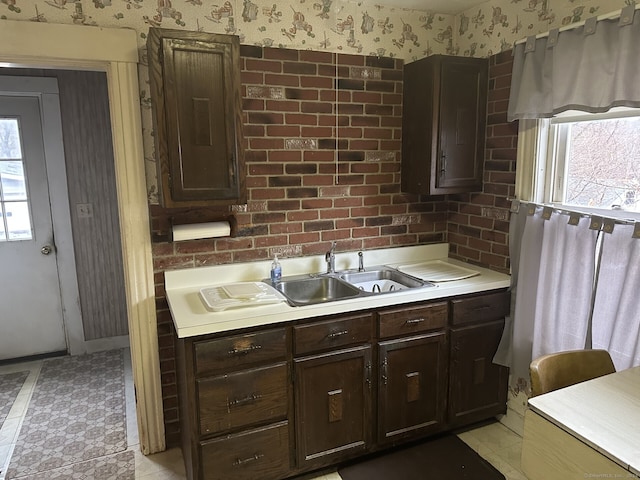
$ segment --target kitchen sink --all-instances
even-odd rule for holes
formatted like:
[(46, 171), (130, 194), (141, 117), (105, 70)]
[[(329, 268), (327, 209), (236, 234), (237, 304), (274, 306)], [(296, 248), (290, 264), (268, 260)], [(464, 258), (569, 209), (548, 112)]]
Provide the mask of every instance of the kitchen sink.
[(275, 288), (283, 294), (292, 305), (297, 306), (309, 305), (339, 300), (357, 297), (362, 293), (360, 289), (334, 276), (304, 276), (300, 277), (284, 277), (280, 282), (276, 283)]
[(368, 269), (364, 271), (349, 271), (340, 273), (340, 278), (354, 286), (365, 292), (374, 294), (379, 293), (387, 293), (395, 291), (422, 287), (426, 285), (433, 285), (419, 279), (399, 271), (390, 267), (382, 266)]
[[(335, 274), (314, 274), (285, 277), (273, 286), (285, 296), (289, 303), (294, 306), (302, 306), (360, 297), (389, 293), (409, 289), (419, 288), (434, 285), (389, 267), (382, 266), (380, 267), (373, 267), (364, 271), (353, 270), (336, 272)], [(271, 284), (269, 279), (264, 282)]]

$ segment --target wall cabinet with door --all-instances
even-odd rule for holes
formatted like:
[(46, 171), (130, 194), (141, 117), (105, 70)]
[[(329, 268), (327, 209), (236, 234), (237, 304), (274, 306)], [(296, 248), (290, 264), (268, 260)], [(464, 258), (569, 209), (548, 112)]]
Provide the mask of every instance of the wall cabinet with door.
[(500, 291), (316, 319), (300, 320), (293, 324), (241, 332), (226, 336), (206, 336), (178, 340), (178, 365), (182, 444), (189, 479), (272, 479), (283, 478), (335, 464), (371, 452), (491, 417), (506, 410), (506, 370), (490, 363), (500, 339), (504, 318), (508, 312), (509, 292)]
[(488, 82), (488, 59), (434, 55), (404, 65), (402, 141), (402, 164), (401, 187), (404, 192), (427, 195), (457, 193), (482, 190)]
[(166, 207), (209, 206), (246, 203), (244, 157), (243, 153), (239, 42), (238, 36), (155, 28), (150, 28), (147, 41), (151, 96), (153, 106), (160, 201)]

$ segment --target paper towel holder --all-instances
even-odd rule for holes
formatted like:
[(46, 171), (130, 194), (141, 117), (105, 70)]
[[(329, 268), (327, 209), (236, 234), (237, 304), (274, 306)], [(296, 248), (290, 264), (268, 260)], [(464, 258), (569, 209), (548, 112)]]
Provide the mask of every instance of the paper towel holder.
[(237, 222), (234, 216), (227, 217), (203, 218), (169, 217), (170, 228), (168, 234), (168, 240), (170, 243), (178, 241), (202, 239), (211, 239), (236, 236), (237, 228)]

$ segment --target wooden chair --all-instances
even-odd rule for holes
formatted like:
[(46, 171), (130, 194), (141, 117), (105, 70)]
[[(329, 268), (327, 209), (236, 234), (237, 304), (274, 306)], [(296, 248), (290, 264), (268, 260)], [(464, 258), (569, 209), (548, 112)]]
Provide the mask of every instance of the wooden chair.
[(615, 372), (615, 367), (609, 353), (605, 350), (577, 350), (573, 351), (567, 351), (544, 355), (533, 360), (530, 365), (532, 396), (536, 396), (571, 385)]

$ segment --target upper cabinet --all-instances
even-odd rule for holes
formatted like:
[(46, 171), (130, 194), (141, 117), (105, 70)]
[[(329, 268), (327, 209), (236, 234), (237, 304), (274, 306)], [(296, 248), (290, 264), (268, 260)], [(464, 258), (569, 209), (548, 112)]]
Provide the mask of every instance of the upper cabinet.
[(147, 42), (150, 85), (154, 116), (156, 151), (161, 203), (166, 207), (213, 206), (246, 203), (242, 126), (239, 39), (235, 36), (155, 28), (150, 28)]
[(482, 190), (482, 184), (487, 102), (488, 80), (488, 59), (435, 55), (404, 65), (402, 142), (402, 192), (429, 195), (457, 193)]

